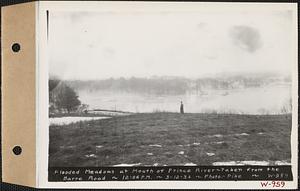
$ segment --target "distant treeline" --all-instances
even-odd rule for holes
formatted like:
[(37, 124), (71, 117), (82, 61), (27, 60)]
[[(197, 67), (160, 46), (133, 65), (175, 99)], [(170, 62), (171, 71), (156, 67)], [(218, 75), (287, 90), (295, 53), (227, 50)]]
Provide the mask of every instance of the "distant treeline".
[(227, 90), (240, 88), (259, 87), (274, 83), (290, 83), (290, 77), (259, 76), (254, 77), (240, 76), (234, 76), (232, 77), (206, 78), (192, 79), (174, 77), (164, 77), (142, 78), (111, 78), (103, 80), (94, 80), (84, 81), (78, 80), (66, 81), (65, 83), (74, 89), (78, 91), (82, 90), (91, 92), (95, 91), (106, 90), (120, 91), (127, 92), (143, 93), (152, 94), (183, 94), (189, 92), (193, 92), (200, 93), (206, 90), (211, 89), (222, 89)]

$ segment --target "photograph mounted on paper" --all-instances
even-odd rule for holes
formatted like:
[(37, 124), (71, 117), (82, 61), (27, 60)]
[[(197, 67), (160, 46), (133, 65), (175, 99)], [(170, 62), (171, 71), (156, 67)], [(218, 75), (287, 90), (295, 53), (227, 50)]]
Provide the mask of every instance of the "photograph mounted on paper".
[[(108, 174), (117, 169), (165, 169), (163, 176), (191, 169), (193, 176), (205, 166), (214, 169), (223, 169), (229, 167), (236, 167), (250, 173), (247, 168), (260, 168), (264, 171), (270, 166), (276, 168), (289, 169), (287, 174), (268, 179), (291, 180), (292, 152), (291, 135), (294, 103), (293, 98), (295, 58), (294, 50), (293, 11), (288, 9), (243, 9), (188, 9), (186, 5), (181, 9), (178, 3), (169, 3), (161, 8), (159, 4), (144, 3), (124, 9), (82, 11), (77, 9), (73, 11), (53, 10), (47, 11), (47, 46), (49, 75), (48, 79), (49, 151), (48, 165), (49, 169), (49, 180), (74, 181), (75, 179), (63, 178), (66, 173), (71, 172), (89, 174), (93, 171), (93, 177), (106, 169)], [(203, 177), (198, 180), (224, 180), (227, 178)], [(172, 178), (168, 177), (173, 180), (184, 180), (183, 176)], [(142, 180), (140, 179), (121, 179), (115, 180)], [(154, 180), (167, 180), (161, 177)], [(236, 177), (231, 180), (244, 179)]]

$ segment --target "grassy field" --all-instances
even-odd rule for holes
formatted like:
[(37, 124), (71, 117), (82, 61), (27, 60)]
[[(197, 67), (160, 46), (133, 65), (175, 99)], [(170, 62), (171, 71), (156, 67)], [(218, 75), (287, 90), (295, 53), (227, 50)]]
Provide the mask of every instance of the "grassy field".
[(265, 161), (289, 160), (291, 156), (290, 147), (291, 119), (291, 115), (244, 115), (222, 114), (189, 114), (167, 113), (141, 113), (127, 116), (120, 116), (107, 119), (83, 122), (61, 126), (50, 126), (49, 166), (56, 167), (63, 166), (67, 167), (94, 166), (109, 166), (119, 164), (126, 164), (139, 163), (142, 165), (180, 165), (188, 163), (193, 163), (199, 165), (210, 165), (214, 162), (233, 161), (244, 161), (248, 160)]

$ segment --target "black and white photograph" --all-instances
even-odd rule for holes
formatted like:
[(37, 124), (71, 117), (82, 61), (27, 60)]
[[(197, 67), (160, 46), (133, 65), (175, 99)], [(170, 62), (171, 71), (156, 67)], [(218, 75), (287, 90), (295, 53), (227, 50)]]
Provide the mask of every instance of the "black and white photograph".
[(180, 2), (160, 7), (160, 3), (148, 4), (149, 9), (134, 8), (120, 11), (116, 8), (107, 11), (53, 10), (47, 11), (47, 39), (49, 72), (48, 81), (49, 152), (48, 163), (49, 167), (157, 167), (180, 166), (281, 166), (291, 165), (292, 152), (291, 146), (293, 103), (293, 71), (295, 67), (294, 32), (293, 11), (288, 9), (216, 9), (201, 9), (181, 7)]

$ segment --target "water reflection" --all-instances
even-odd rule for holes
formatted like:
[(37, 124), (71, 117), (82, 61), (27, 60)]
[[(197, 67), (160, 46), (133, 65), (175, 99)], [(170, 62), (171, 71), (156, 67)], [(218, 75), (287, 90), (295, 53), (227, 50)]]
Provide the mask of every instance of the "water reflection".
[(291, 98), (291, 86), (287, 84), (283, 84), (279, 85), (273, 85), (261, 87), (227, 90), (217, 90), (211, 89), (201, 93), (202, 94), (188, 93), (181, 95), (165, 95), (143, 94), (123, 92), (107, 91), (88, 92), (82, 91), (78, 93), (83, 103), (89, 104), (91, 109), (103, 109), (124, 111), (137, 112), (161, 112), (165, 111), (170, 112), (179, 112), (180, 102), (182, 100), (184, 104), (186, 113), (212, 112), (225, 113), (265, 114), (275, 114), (282, 113), (282, 107), (286, 106)]

